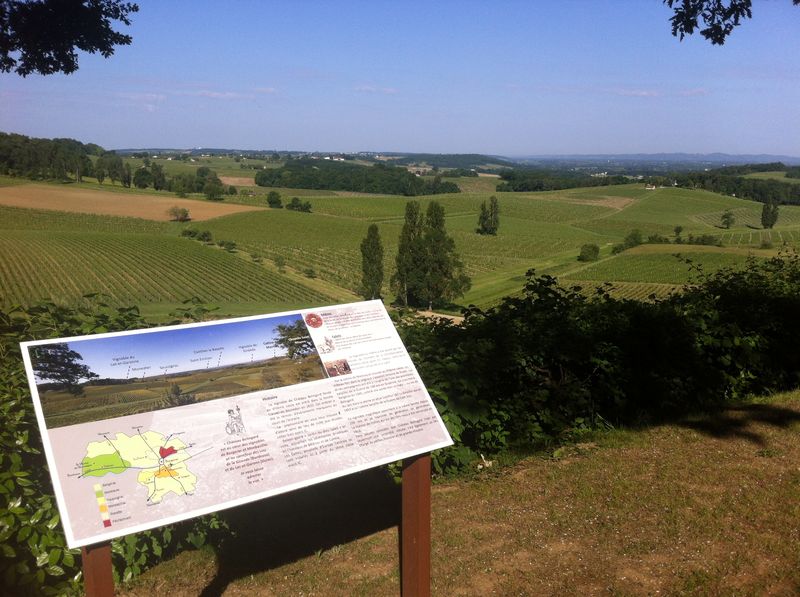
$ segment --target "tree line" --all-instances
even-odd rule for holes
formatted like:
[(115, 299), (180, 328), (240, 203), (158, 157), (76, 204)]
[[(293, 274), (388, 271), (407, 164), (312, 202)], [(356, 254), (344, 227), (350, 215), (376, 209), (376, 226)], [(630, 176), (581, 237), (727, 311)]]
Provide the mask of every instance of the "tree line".
[(17, 134), (0, 132), (0, 174), (39, 180), (46, 179), (66, 180), (71, 175), (79, 182), (83, 176), (91, 176), (93, 167), (90, 156), (101, 156), (105, 152), (100, 146), (93, 144), (85, 144), (73, 139), (47, 139), (33, 138)]
[(747, 178), (743, 176), (726, 174), (722, 169), (705, 172), (694, 172), (674, 175), (673, 179), (679, 187), (705, 190), (764, 203), (800, 205), (800, 184), (785, 182), (775, 179)]
[(457, 193), (461, 191), (456, 184), (436, 177), (432, 180), (425, 180), (409, 172), (404, 168), (379, 163), (368, 167), (358, 165), (305, 158), (287, 161), (283, 167), (261, 170), (255, 175), (255, 181), (258, 186), (352, 191), (359, 192), (413, 196), (446, 193)]
[(504, 181), (497, 185), (496, 192), (529, 192), (548, 191), (582, 187), (603, 186), (629, 183), (630, 179), (621, 175), (594, 177), (576, 173), (536, 169), (513, 169), (500, 172), (500, 178)]

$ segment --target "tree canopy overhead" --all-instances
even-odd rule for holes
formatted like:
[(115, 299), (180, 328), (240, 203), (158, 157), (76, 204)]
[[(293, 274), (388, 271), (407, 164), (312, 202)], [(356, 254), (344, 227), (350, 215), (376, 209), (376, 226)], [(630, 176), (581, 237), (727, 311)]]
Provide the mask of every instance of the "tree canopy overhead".
[(0, 72), (15, 72), (23, 77), (33, 73), (47, 75), (60, 72), (68, 75), (78, 69), (77, 50), (92, 53), (99, 53), (106, 58), (114, 54), (115, 46), (130, 45), (132, 37), (112, 29), (114, 20), (126, 25), (131, 25), (129, 15), (138, 11), (138, 4), (117, 0), (0, 0)]
[[(744, 19), (752, 18), (752, 0), (662, 0), (675, 12), (670, 19), (672, 26), (672, 34), (682, 39), (687, 35), (692, 35), (696, 30), (713, 44), (722, 46), (735, 27), (739, 26)], [(792, 0), (794, 5), (800, 5), (800, 0)]]

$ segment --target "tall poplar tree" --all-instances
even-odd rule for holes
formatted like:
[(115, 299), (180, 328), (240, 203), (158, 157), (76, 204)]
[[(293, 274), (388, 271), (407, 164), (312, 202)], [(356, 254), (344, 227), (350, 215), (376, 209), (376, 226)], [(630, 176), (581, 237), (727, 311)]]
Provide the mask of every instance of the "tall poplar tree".
[(761, 222), (763, 229), (772, 229), (777, 222), (778, 216), (778, 207), (777, 203), (773, 201), (770, 201), (762, 205)]
[(361, 294), (366, 299), (373, 299), (380, 298), (384, 277), (384, 268), (383, 263), (384, 251), (377, 224), (371, 224), (368, 229), (367, 235), (362, 241), (360, 246), (362, 257), (362, 283)]
[(423, 219), (420, 209), (420, 204), (416, 201), (410, 201), (406, 203), (404, 224), (400, 234), (396, 259), (396, 268), (391, 280), (391, 288), (397, 295), (397, 300), (404, 306), (419, 304), (423, 273), (425, 269), (426, 252), (423, 242)]
[(476, 231), (480, 234), (496, 235), (499, 227), (499, 204), (496, 196), (491, 196), (488, 208), (485, 199), (481, 204), (478, 222), (478, 227)]
[(428, 206), (424, 225), (423, 240), (426, 258), (422, 277), (423, 283), (421, 296), (430, 311), (435, 304), (451, 301), (455, 298), (464, 294), (470, 288), (471, 283), (464, 271), (464, 266), (455, 250), (455, 242), (447, 233), (445, 227), (445, 214), (444, 209), (437, 201), (431, 201)]

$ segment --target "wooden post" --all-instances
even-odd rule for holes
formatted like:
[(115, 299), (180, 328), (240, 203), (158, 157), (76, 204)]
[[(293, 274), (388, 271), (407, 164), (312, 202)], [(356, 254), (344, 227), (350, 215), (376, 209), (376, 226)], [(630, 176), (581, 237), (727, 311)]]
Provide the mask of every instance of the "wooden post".
[(87, 597), (113, 597), (114, 590), (113, 572), (110, 541), (81, 548), (85, 593)]
[(430, 597), (431, 517), (431, 463), (430, 454), (423, 454), (403, 461), (402, 482), (402, 507), (400, 531), (401, 596), (406, 597)]

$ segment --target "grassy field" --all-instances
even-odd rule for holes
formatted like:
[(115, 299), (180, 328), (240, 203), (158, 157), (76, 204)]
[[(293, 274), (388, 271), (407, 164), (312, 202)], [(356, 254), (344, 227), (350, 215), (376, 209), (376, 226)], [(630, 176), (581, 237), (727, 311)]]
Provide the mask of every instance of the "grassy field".
[[(193, 296), (226, 306), (226, 313), (245, 314), (268, 306), (286, 308), (354, 299), (361, 277), (360, 243), (370, 223), (377, 223), (385, 248), (386, 285), (392, 273), (406, 197), (279, 189), (285, 202), (295, 194), (312, 203), (312, 214), (270, 209), (241, 213), (228, 213), (240, 203), (264, 207), (267, 189), (257, 188), (254, 195), (239, 195), (218, 203), (185, 198), (191, 213), (201, 213), (209, 219), (185, 224), (146, 221), (164, 219), (163, 204), (179, 201), (162, 193), (134, 193), (86, 183), (79, 185), (28, 184), (5, 187), (2, 191), (28, 197), (30, 207), (41, 205), (96, 213), (68, 213), (0, 206), (0, 224), (6, 249), (0, 256), (2, 303), (26, 302), (47, 296), (64, 301), (76, 300), (82, 292), (106, 291), (117, 301), (137, 301), (147, 313), (165, 314), (178, 299)], [(490, 305), (509, 293), (518, 292), (528, 268), (580, 282), (614, 281), (623, 296), (661, 294), (686, 280), (686, 268), (668, 254), (691, 251), (686, 245), (650, 247), (612, 257), (609, 250), (632, 229), (673, 237), (675, 226), (683, 226), (682, 236), (712, 234), (725, 244), (723, 251), (706, 247), (697, 258), (710, 269), (742, 263), (747, 252), (769, 242), (777, 248), (800, 243), (800, 207), (782, 206), (777, 226), (772, 230), (760, 230), (761, 204), (703, 191), (669, 188), (646, 191), (641, 183), (540, 193), (492, 193), (496, 178), (457, 178), (457, 183), (474, 184), (471, 192), (418, 198), (424, 210), (431, 199), (442, 203), (447, 213), (447, 226), (474, 284), (460, 304)], [(500, 234), (486, 237), (475, 233), (479, 208), (492, 194), (500, 198)], [(210, 231), (215, 240), (233, 240), (240, 250), (234, 255), (177, 237), (184, 227)], [(576, 261), (581, 244), (594, 243), (600, 247), (602, 262), (587, 266)], [(137, 217), (102, 216), (98, 203), (118, 209), (135, 209)], [(720, 215), (730, 208), (737, 219), (731, 230), (720, 228)], [(130, 280), (122, 282), (120, 272), (101, 274), (121, 267)], [(284, 273), (279, 273), (275, 264), (285, 262)], [(197, 167), (171, 161), (172, 167)], [(82, 203), (85, 194), (97, 200)]]
[[(800, 394), (795, 393), (733, 407), (717, 415), (687, 419), (672, 424), (638, 430), (618, 430), (585, 438), (581, 443), (527, 459), (505, 468), (483, 470), (472, 479), (435, 484), (432, 497), (432, 594), (438, 596), (530, 595), (557, 596), (614, 595), (695, 595), (788, 596), (800, 593), (800, 469)], [(369, 471), (226, 512), (237, 536), (221, 548), (186, 552), (148, 572), (120, 593), (126, 597), (150, 596), (168, 585), (171, 595), (297, 595), (318, 596), (391, 595), (399, 593), (397, 546), (397, 487)]]
[(771, 171), (769, 172), (756, 172), (745, 175), (745, 178), (766, 179), (778, 180), (784, 182), (795, 184), (800, 184), (800, 179), (792, 178), (786, 178), (786, 171)]

